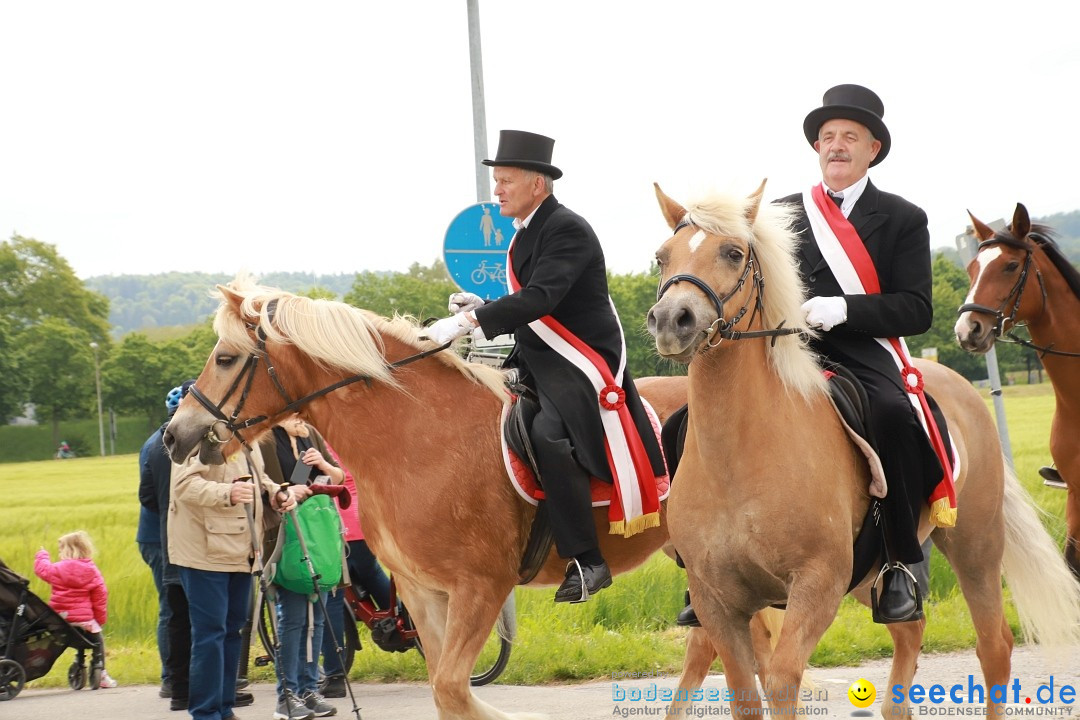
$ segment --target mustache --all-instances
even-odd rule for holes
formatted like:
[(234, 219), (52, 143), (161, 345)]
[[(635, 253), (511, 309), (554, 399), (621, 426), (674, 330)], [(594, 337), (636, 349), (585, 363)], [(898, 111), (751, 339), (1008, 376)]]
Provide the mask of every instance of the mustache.
[(828, 161), (838, 160), (843, 161), (851, 161), (851, 156), (847, 152), (843, 151), (832, 151), (828, 157)]

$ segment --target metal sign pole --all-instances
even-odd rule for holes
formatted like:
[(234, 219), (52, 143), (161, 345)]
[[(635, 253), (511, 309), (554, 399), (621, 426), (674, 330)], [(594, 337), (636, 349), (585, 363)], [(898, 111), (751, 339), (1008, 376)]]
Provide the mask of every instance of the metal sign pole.
[(478, 0), (467, 0), (471, 74), (471, 85), (473, 116), (475, 165), (477, 202), (486, 202), (490, 200), (491, 194), (488, 169), (480, 163), (488, 155), (487, 144), (486, 115), (484, 96), (480, 25), (479, 18)]

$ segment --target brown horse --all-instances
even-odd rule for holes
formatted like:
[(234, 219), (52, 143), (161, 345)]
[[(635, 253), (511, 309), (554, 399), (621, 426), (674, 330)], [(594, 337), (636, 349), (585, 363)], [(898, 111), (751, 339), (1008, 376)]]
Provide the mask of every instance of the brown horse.
[(996, 232), (972, 216), (973, 225), (980, 241), (977, 254), (968, 265), (971, 286), (955, 327), (956, 336), (961, 346), (969, 352), (984, 353), (1004, 334), (1007, 341), (1016, 341), (1011, 328), (1021, 324), (1027, 325), (1031, 341), (1020, 340), (1037, 349), (1054, 388), (1056, 401), (1050, 439), (1050, 451), (1061, 476), (1068, 486), (1066, 506), (1067, 536), (1065, 548), (1066, 559), (1075, 574), (1080, 578), (1080, 444), (1076, 441), (1080, 430), (1080, 273), (1068, 262), (1052, 239), (1050, 228), (1032, 224), (1025, 206), (1017, 204), (1011, 226), (1002, 232)]
[[(240, 448), (236, 433), (250, 443), (287, 409), (296, 409), (329, 439), (356, 477), (361, 521), (374, 552), (393, 575), (420, 632), (439, 719), (478, 720), (511, 717), (475, 698), (469, 683), (470, 672), (506, 598), (518, 581), (518, 567), (536, 510), (518, 497), (506, 478), (500, 445), (500, 415), (507, 400), (502, 372), (485, 366), (465, 363), (452, 351), (438, 351), (408, 319), (388, 320), (341, 303), (299, 297), (239, 280), (221, 291), (222, 301), (213, 324), (220, 339), (195, 385), (193, 396), (180, 405), (165, 434), (173, 459), (182, 460), (197, 450), (208, 463), (217, 461)], [(632, 570), (668, 541), (665, 511), (661, 510), (662, 526), (626, 538), (609, 535), (606, 508), (597, 508), (596, 520), (603, 553), (614, 574)], [(663, 417), (686, 402), (686, 377), (643, 381), (642, 394)], [(556, 584), (562, 580), (566, 564), (553, 554), (532, 584)]]
[[(869, 505), (870, 467), (837, 416), (816, 359), (800, 334), (783, 334), (802, 323), (803, 289), (797, 273), (790, 208), (760, 203), (765, 183), (750, 198), (714, 196), (685, 209), (656, 188), (663, 214), (674, 234), (657, 252), (663, 292), (648, 316), (659, 354), (689, 364), (689, 429), (668, 505), (671, 540), (686, 563), (694, 605), (705, 632), (692, 634), (680, 688), (699, 687), (710, 662), (718, 655), (723, 663), (734, 715), (761, 712), (749, 618), (767, 605), (786, 603), (784, 623), (772, 657), (756, 668), (771, 707), (791, 712), (807, 659), (834, 617), (852, 574), (853, 541)], [(960, 376), (937, 363), (919, 362), (926, 386), (944, 409), (960, 460), (957, 482), (959, 520), (953, 529), (931, 529), (924, 514), (919, 535), (930, 535), (954, 569), (977, 631), (977, 652), (987, 686), (1008, 682), (1013, 638), (1003, 612), (1001, 580), (1003, 566), (1026, 631), (1039, 641), (1073, 643), (1080, 625), (1080, 590), (1014, 475), (1006, 468), (992, 419), (980, 395)], [(888, 686), (911, 686), (925, 621), (887, 625), (896, 647)], [(898, 706), (887, 692), (881, 709), (885, 718), (908, 711), (907, 694)], [(876, 567), (854, 593), (865, 603)], [(989, 713), (1002, 711), (987, 695)], [(685, 708), (675, 705), (669, 712), (685, 714)]]

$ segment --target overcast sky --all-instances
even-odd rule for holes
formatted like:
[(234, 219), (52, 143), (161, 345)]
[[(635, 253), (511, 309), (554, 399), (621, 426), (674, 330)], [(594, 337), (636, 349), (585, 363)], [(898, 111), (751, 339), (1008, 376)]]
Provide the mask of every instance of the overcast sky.
[[(446, 226), (476, 195), (466, 0), (363, 2), (131, 1), (3, 2), (0, 9), (0, 240), (16, 233), (54, 244), (80, 276), (178, 270), (223, 272), (400, 270), (441, 257)], [(680, 202), (714, 188), (748, 193), (768, 176), (767, 197), (780, 197), (820, 180), (816, 156), (802, 136), (801, 122), (829, 86), (849, 82), (867, 85), (881, 95), (894, 144), (889, 158), (870, 173), (879, 188), (902, 194), (927, 210), (934, 245), (949, 245), (967, 224), (966, 207), (987, 222), (1010, 213), (1019, 200), (1036, 216), (1080, 209), (1078, 89), (1080, 85), (1080, 4), (1071, 1), (844, 3), (671, 0), (661, 3), (567, 0), (479, 0), (489, 158), (495, 155), (499, 128), (528, 129), (556, 138), (554, 161), (566, 174), (555, 186), (557, 198), (593, 223), (615, 272), (643, 271), (667, 233), (650, 185), (655, 181)]]

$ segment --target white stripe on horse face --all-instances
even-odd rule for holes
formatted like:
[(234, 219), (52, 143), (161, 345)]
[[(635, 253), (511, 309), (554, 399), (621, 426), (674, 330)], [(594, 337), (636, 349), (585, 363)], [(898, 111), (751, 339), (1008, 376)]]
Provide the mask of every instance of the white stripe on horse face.
[(978, 265), (978, 271), (974, 280), (971, 285), (969, 292), (964, 303), (972, 303), (974, 296), (984, 272), (990, 264), (1001, 256), (1003, 250), (999, 247), (995, 246), (978, 253), (976, 257), (976, 261)]
[(707, 235), (703, 230), (699, 230), (689, 239), (689, 247), (692, 252), (696, 251)]

